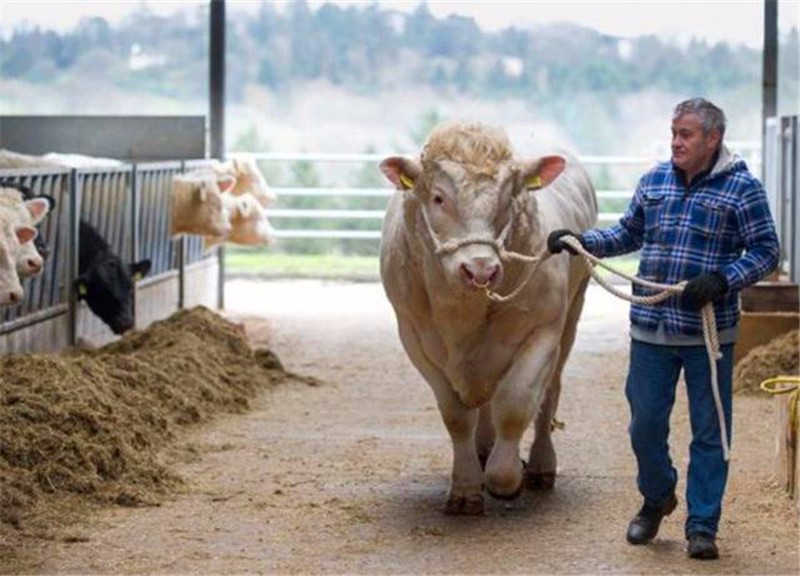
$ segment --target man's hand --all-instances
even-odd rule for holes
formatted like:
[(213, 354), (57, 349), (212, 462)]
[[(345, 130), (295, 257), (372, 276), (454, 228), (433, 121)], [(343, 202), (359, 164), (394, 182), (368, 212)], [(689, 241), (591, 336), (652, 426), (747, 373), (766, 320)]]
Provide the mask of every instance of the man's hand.
[(550, 233), (547, 239), (547, 247), (549, 252), (553, 254), (561, 253), (563, 250), (567, 250), (571, 255), (578, 255), (575, 249), (562, 241), (562, 237), (566, 236), (570, 236), (576, 239), (580, 242), (581, 246), (585, 247), (585, 243), (581, 236), (567, 229), (559, 229)]
[(698, 276), (688, 282), (681, 295), (682, 301), (688, 308), (695, 310), (699, 310), (708, 303), (713, 301), (724, 295), (728, 290), (728, 282), (723, 274), (715, 271)]

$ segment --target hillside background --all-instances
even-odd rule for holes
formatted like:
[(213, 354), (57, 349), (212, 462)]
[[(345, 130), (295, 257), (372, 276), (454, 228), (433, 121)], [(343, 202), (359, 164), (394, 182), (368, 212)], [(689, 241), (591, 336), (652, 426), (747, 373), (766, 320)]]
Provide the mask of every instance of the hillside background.
[[(383, 9), (377, 4), (343, 7), (327, 3), (316, 11), (300, 0), (280, 12), (267, 2), (254, 14), (228, 11), (227, 147), (279, 151), (361, 152), (369, 150), (414, 150), (432, 121), (443, 118), (472, 118), (506, 126), (519, 147), (556, 140), (587, 154), (652, 153), (654, 143), (667, 141), (671, 107), (682, 98), (701, 94), (720, 104), (730, 115), (730, 140), (760, 139), (761, 51), (745, 47), (694, 41), (680, 46), (651, 36), (620, 40), (586, 28), (563, 24), (486, 33), (469, 17), (434, 18), (423, 3), (411, 15)], [(208, 6), (203, 5), (168, 16), (155, 15), (144, 5), (116, 27), (101, 18), (85, 19), (74, 31), (63, 34), (41, 29), (20, 29), (0, 43), (0, 111), (4, 114), (154, 114), (207, 113)], [(798, 35), (796, 27), (781, 39), (781, 68), (797, 71)], [(798, 100), (797, 83), (785, 82), (781, 99), (790, 102)]]
[[(505, 127), (519, 152), (525, 155), (563, 145), (583, 155), (633, 155), (656, 159), (668, 158), (671, 110), (679, 100), (704, 95), (721, 106), (729, 116), (728, 141), (758, 146), (761, 136), (761, 50), (725, 43), (665, 41), (653, 35), (623, 40), (575, 25), (555, 24), (486, 32), (470, 17), (435, 18), (423, 3), (412, 14), (392, 11), (375, 4), (344, 7), (328, 3), (313, 11), (305, 1), (294, 1), (281, 11), (268, 1), (249, 13), (228, 11), (226, 142), (229, 151), (348, 153), (414, 153), (437, 120), (457, 118), (476, 120)], [(68, 33), (25, 27), (0, 41), (0, 114), (207, 114), (208, 104), (208, 4), (200, 4), (168, 16), (158, 15), (143, 5), (116, 26), (99, 17), (86, 19)], [(341, 168), (301, 162), (261, 165), (272, 186), (385, 186), (375, 165)], [(781, 102), (797, 113), (799, 33), (796, 27), (780, 36)], [(642, 167), (626, 170), (596, 169), (592, 175), (597, 189), (633, 189)], [(343, 199), (281, 198), (278, 208), (342, 208)], [(280, 226), (375, 229), (379, 222), (281, 221)], [(335, 241), (340, 251), (374, 254), (378, 242)], [(324, 241), (285, 240), (277, 248), (316, 253)], [(386, 199), (364, 198), (347, 207), (380, 210)], [(603, 206), (604, 211), (622, 210), (625, 200)]]

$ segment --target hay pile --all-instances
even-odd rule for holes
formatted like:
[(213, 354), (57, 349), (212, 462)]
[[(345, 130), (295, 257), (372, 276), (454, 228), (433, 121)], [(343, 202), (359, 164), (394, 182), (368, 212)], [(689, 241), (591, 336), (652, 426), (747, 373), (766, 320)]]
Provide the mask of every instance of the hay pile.
[(0, 358), (0, 539), (14, 531), (34, 530), (36, 517), (46, 513), (47, 507), (80, 494), (79, 500), (134, 505), (153, 503), (167, 489), (181, 482), (158, 459), (157, 452), (173, 439), (181, 427), (207, 420), (219, 412), (241, 412), (248, 408), (248, 399), (283, 375), (279, 360), (267, 350), (252, 351), (241, 328), (203, 307), (181, 311), (141, 332), (133, 332), (116, 342), (96, 350), (72, 352), (64, 355), (11, 355)]
[(733, 389), (735, 393), (762, 393), (759, 387), (760, 383), (767, 379), (783, 375), (798, 375), (800, 371), (800, 331), (794, 330), (773, 339), (767, 344), (753, 348), (749, 353), (736, 364), (734, 371)]

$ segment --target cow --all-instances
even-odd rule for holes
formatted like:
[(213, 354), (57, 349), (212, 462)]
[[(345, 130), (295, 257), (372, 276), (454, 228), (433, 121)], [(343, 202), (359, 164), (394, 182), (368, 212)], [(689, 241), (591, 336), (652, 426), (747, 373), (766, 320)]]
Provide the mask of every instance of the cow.
[[(37, 231), (31, 224), (32, 217), (25, 208), (21, 211), (4, 206), (2, 195), (0, 195), (0, 306), (14, 305), (20, 303), (24, 294), (17, 269), (19, 260), (25, 260), (29, 250), (34, 252), (33, 241), (37, 235)], [(30, 200), (31, 204), (41, 204), (44, 200)]]
[(6, 149), (0, 149), (0, 169), (12, 169), (42, 167), (90, 168), (97, 167), (116, 167), (123, 166), (124, 162), (116, 159), (75, 154), (52, 152), (41, 155), (31, 155), (17, 152)]
[(222, 199), (228, 210), (231, 227), (230, 231), (224, 236), (204, 236), (204, 249), (208, 250), (218, 244), (225, 242), (248, 246), (261, 246), (269, 244), (273, 235), (273, 230), (268, 220), (266, 212), (261, 203), (252, 193), (246, 193), (236, 196), (231, 193), (222, 193)]
[[(400, 339), (409, 358), (431, 388), (452, 443), (453, 461), (449, 490), (444, 509), (447, 514), (481, 514), (484, 508), (482, 486), (495, 498), (516, 498), (526, 484), (531, 489), (553, 489), (558, 464), (550, 435), (560, 394), (562, 371), (573, 343), (589, 277), (580, 260), (561, 255), (547, 258), (546, 235), (553, 229), (585, 230), (594, 224), (597, 214), (596, 198), (590, 179), (575, 157), (567, 153), (518, 160), (504, 131), (474, 122), (450, 122), (434, 128), (418, 159), (391, 157), (382, 160), (380, 170), (396, 188), (381, 225), (380, 272), (385, 293), (395, 312)], [(526, 463), (519, 458), (519, 442), (533, 419), (535, 436)]]
[(267, 218), (266, 208), (277, 199), (254, 160), (247, 158), (234, 158), (213, 167), (214, 172), (219, 177), (229, 176), (235, 179), (235, 184), (223, 193), (223, 202), (227, 205), (231, 224), (231, 230), (225, 235), (207, 235), (204, 239), (204, 249), (208, 250), (213, 247), (224, 242), (250, 246), (264, 246), (271, 242), (273, 235), (273, 229)]
[(235, 185), (235, 179), (230, 176), (217, 177), (212, 171), (200, 170), (183, 174), (175, 175), (172, 180), (170, 225), (171, 235), (190, 234), (227, 236), (231, 229), (229, 208), (228, 203), (223, 201), (222, 194)]
[[(22, 201), (37, 199), (43, 199), (49, 204), (48, 208), (37, 219), (34, 225), (38, 225), (44, 217), (46, 215), (53, 211), (56, 205), (56, 201), (52, 196), (41, 194), (36, 194), (28, 187), (15, 182), (0, 180), (0, 195), (5, 194), (7, 198), (12, 200), (18, 198)], [(42, 235), (38, 234), (34, 241), (34, 246), (40, 260), (38, 270), (36, 266), (36, 259), (26, 263), (32, 274), (26, 274), (25, 270), (20, 270), (18, 265), (18, 270), (23, 277), (36, 274), (40, 271), (44, 261), (49, 257), (50, 249), (47, 245)]]
[(132, 301), (135, 282), (147, 275), (151, 266), (151, 260), (142, 260), (136, 263), (126, 264), (112, 249), (108, 243), (95, 228), (82, 219), (79, 223), (79, 275), (75, 282), (75, 287), (79, 300), (85, 300), (89, 308), (117, 335), (124, 333), (133, 327)]
[(225, 162), (217, 164), (212, 168), (218, 176), (232, 176), (235, 180), (235, 184), (228, 192), (235, 197), (250, 193), (264, 209), (270, 204), (276, 200), (276, 196), (267, 183), (255, 160), (248, 158), (233, 158)]

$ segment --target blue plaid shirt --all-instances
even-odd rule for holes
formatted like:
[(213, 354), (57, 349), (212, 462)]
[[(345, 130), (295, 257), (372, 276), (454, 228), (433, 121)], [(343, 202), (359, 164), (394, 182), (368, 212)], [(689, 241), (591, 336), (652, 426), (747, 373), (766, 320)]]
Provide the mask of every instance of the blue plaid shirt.
[[(718, 328), (722, 330), (736, 326), (739, 318), (739, 290), (761, 279), (775, 268), (779, 259), (779, 242), (763, 186), (748, 170), (744, 160), (732, 155), (723, 147), (716, 165), (708, 173), (696, 177), (688, 188), (682, 173), (669, 162), (660, 164), (641, 178), (630, 205), (617, 224), (607, 229), (586, 231), (583, 235), (587, 250), (598, 257), (614, 256), (641, 249), (638, 277), (664, 284), (674, 284), (713, 271), (720, 271), (728, 281), (729, 291), (714, 304)], [(647, 331), (656, 331), (661, 323), (666, 335), (691, 336), (702, 334), (701, 313), (682, 306), (680, 295), (675, 295), (656, 305), (631, 304), (630, 319), (634, 326)], [(654, 292), (634, 284), (633, 294), (648, 295)]]

